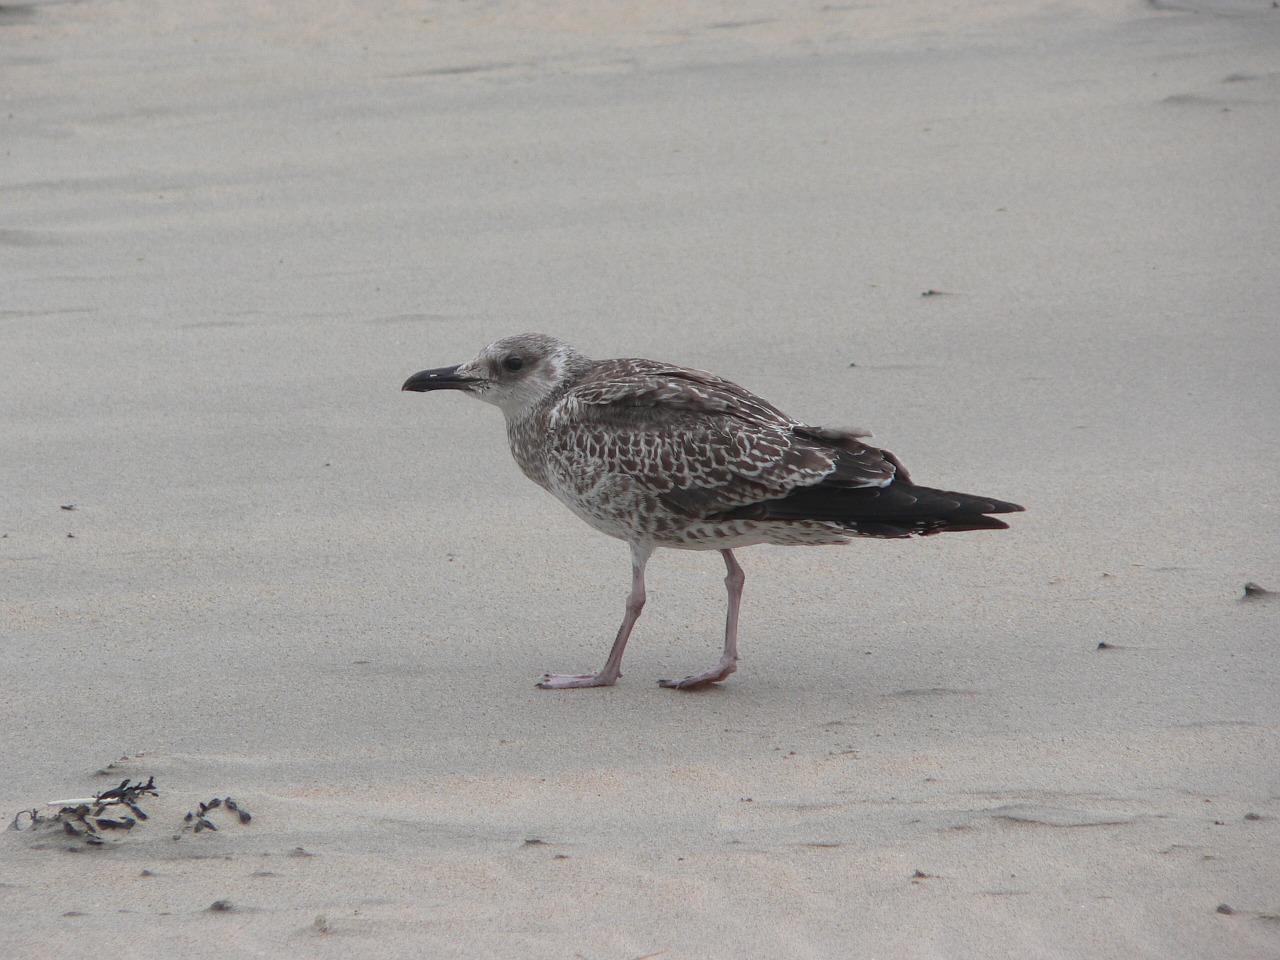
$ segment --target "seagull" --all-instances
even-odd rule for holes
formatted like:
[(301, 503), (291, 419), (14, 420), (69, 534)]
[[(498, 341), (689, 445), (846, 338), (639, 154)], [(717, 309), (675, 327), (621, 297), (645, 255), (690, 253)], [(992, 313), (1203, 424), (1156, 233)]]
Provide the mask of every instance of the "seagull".
[(677, 680), (658, 680), (662, 687), (690, 690), (723, 681), (737, 670), (739, 611), (745, 576), (732, 551), (755, 544), (838, 545), (857, 537), (906, 538), (947, 532), (1006, 529), (1007, 523), (988, 515), (1020, 512), (1025, 508), (1009, 502), (915, 485), (897, 456), (862, 442), (867, 433), (806, 425), (735, 383), (704, 371), (646, 359), (592, 360), (567, 343), (543, 334), (523, 334), (500, 339), (463, 364), (418, 372), (403, 383), (404, 391), (457, 390), (499, 407), (504, 414), (511, 453), (522, 472), (591, 526), (630, 545), (632, 580), (624, 617), (604, 667), (594, 674), (546, 674), (537, 686), (550, 690), (614, 685), (619, 678), (626, 644), (645, 604), (645, 566), (656, 548), (719, 551), (725, 563), (728, 600), (723, 655), (711, 669)]

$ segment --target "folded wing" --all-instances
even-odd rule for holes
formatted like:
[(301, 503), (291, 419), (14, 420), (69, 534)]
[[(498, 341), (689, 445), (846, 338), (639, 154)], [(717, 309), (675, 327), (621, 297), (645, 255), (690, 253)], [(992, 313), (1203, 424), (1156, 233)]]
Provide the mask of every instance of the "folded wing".
[[(560, 469), (577, 474), (584, 485), (633, 478), (643, 489), (655, 492), (662, 505), (692, 519), (716, 519), (759, 503), (781, 501), (797, 491), (822, 486), (833, 489), (882, 488), (906, 473), (892, 455), (860, 442), (853, 433), (808, 427), (738, 385), (700, 371), (643, 360), (605, 361), (564, 395), (553, 408), (550, 423)], [(605, 479), (600, 470), (617, 475)]]

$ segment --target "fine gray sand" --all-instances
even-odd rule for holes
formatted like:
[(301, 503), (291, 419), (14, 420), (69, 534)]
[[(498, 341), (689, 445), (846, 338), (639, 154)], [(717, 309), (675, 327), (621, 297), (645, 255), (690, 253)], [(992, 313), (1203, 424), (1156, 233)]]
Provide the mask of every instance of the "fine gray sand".
[[(1280, 268), (1280, 12), (1263, 2), (870, 3), (284, 2), (106, 0), (0, 6), (3, 160), (0, 166), (0, 817), (155, 775), (147, 823), (95, 850), (55, 830), (0, 833), (0, 956), (55, 957), (861, 958), (1280, 957), (1280, 598), (1242, 598), (1247, 580), (1280, 592)], [(597, 670), (620, 618), (630, 576), (625, 545), (596, 534), (518, 474), (497, 411), (458, 396), (401, 394), (406, 375), (469, 358), (483, 343), (528, 329), (549, 332), (596, 356), (646, 356), (714, 370), (812, 423), (872, 429), (921, 482), (1025, 503), (1009, 530), (827, 548), (748, 548), (739, 673), (702, 694), (660, 690), (654, 680), (704, 668), (719, 654), (724, 570), (717, 555), (661, 551), (649, 565), (649, 600), (615, 689), (537, 691), (543, 672)], [(254, 819), (182, 833), (186, 810), (230, 793)]]

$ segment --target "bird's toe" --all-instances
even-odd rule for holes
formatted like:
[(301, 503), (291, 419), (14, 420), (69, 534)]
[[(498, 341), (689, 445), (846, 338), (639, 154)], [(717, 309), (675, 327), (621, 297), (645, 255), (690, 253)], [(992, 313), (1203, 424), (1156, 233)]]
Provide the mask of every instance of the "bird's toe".
[(574, 675), (552, 674), (548, 673), (535, 685), (541, 689), (571, 689), (600, 686), (611, 686), (615, 684), (617, 678), (602, 674)]

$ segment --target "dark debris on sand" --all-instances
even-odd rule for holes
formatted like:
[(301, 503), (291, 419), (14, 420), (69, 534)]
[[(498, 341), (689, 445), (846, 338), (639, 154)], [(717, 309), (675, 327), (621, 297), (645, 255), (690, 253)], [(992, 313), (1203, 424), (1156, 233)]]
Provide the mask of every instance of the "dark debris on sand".
[[(9, 827), (15, 830), (34, 830), (60, 827), (67, 835), (81, 839), (89, 846), (103, 846), (106, 842), (102, 835), (104, 831), (130, 831), (139, 821), (146, 821), (148, 817), (139, 804), (144, 797), (159, 795), (152, 776), (146, 782), (131, 783), (127, 778), (117, 786), (101, 792), (91, 800), (63, 805), (53, 816), (46, 816), (36, 808), (19, 811)], [(110, 809), (122, 807), (133, 816), (111, 809), (112, 816), (103, 815)]]
[[(53, 803), (59, 807), (56, 813), (46, 815), (38, 808), (22, 809), (16, 814), (8, 829), (17, 831), (42, 831), (59, 829), (67, 835), (79, 839), (88, 847), (105, 847), (107, 834), (125, 835), (140, 823), (150, 819), (140, 804), (145, 798), (160, 796), (153, 775), (146, 782), (123, 780), (116, 786), (102, 791), (91, 798)], [(211, 812), (221, 808), (242, 824), (249, 824), (253, 817), (243, 806), (230, 797), (216, 798), (200, 803), (195, 810), (186, 814), (183, 832), (217, 831), (217, 826), (207, 817)]]
[(234, 815), (241, 824), (248, 824), (252, 818), (251, 814), (230, 797), (223, 798), (215, 797), (206, 802), (201, 802), (196, 809), (187, 813), (184, 818), (185, 823), (184, 830), (192, 830), (195, 834), (207, 830), (216, 832), (218, 828), (206, 815), (217, 809), (224, 809)]

